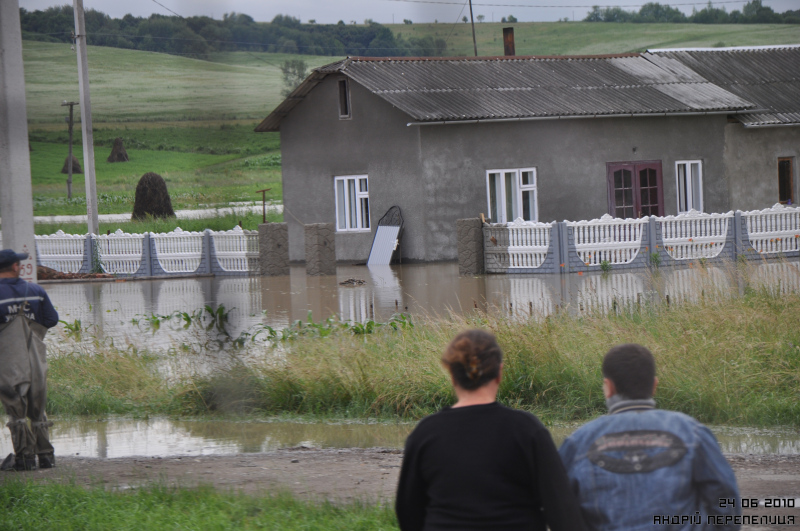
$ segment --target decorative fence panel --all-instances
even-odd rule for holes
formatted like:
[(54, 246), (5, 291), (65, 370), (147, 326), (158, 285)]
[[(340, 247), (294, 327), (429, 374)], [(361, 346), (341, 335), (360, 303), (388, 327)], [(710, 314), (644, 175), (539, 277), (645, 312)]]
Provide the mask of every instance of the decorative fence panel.
[(86, 235), (78, 235), (66, 234), (60, 230), (56, 234), (35, 237), (38, 256), (38, 264), (58, 271), (70, 273), (79, 273), (85, 264), (86, 244)]
[(649, 222), (649, 218), (635, 219), (616, 219), (605, 213), (599, 220), (571, 222), (565, 222), (566, 226), (572, 229), (575, 249), (582, 262), (588, 266), (600, 266), (604, 261), (611, 265), (619, 265), (630, 264), (638, 256), (642, 243), (642, 238), (646, 231)]
[(746, 222), (750, 243), (755, 250), (762, 254), (772, 254), (792, 252), (800, 250), (800, 207), (788, 207), (778, 203), (771, 208), (758, 211), (742, 212)]
[(541, 267), (547, 257), (551, 242), (552, 223), (527, 222), (519, 218), (512, 223), (487, 225), (484, 231), (484, 252), (488, 270), (495, 271), (503, 271), (509, 269), (529, 269)]
[(258, 231), (244, 230), (237, 226), (231, 231), (211, 232), (215, 256), (222, 272), (236, 272), (245, 273), (259, 270), (258, 259), (259, 255), (258, 246)]
[(709, 214), (701, 213), (695, 210), (690, 210), (689, 212), (675, 216), (657, 217), (656, 222), (661, 224), (661, 232), (664, 248), (671, 258), (678, 260), (691, 260), (713, 258), (718, 256), (725, 246), (728, 236), (728, 229), (729, 223), (734, 217), (734, 213), (730, 212), (726, 214)]
[(132, 275), (138, 272), (143, 262), (145, 234), (132, 234), (124, 233), (119, 228), (113, 235), (93, 235), (102, 268), (106, 273)]
[(151, 232), (151, 236), (156, 252), (156, 260), (165, 273), (192, 273), (198, 270), (202, 259), (204, 232), (186, 232), (177, 227), (173, 232), (156, 234)]

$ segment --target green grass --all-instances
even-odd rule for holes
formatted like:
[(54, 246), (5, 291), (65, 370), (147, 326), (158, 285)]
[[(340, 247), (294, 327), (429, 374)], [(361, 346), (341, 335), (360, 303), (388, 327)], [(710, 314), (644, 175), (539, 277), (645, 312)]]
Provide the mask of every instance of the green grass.
[[(462, 329), (476, 327), (493, 331), (505, 353), (505, 372), (498, 399), (509, 405), (528, 410), (549, 421), (585, 420), (604, 412), (600, 368), (601, 357), (613, 343), (638, 342), (648, 346), (657, 357), (660, 383), (658, 397), (660, 407), (682, 411), (708, 423), (748, 425), (800, 425), (800, 403), (795, 399), (800, 380), (800, 334), (795, 319), (800, 309), (800, 294), (779, 296), (760, 291), (714, 301), (710, 284), (700, 302), (654, 307), (610, 317), (598, 314), (580, 317), (563, 312), (545, 319), (521, 322), (481, 313), (418, 321), (414, 327), (380, 328), (368, 335), (349, 328), (316, 326), (284, 343), (277, 358), (263, 354), (261, 345), (250, 344), (264, 363), (234, 363), (230, 369), (192, 377), (168, 386), (159, 383), (152, 366), (143, 361), (127, 360), (131, 354), (103, 348), (91, 361), (82, 356), (56, 355), (50, 365), (50, 408), (54, 414), (175, 414), (295, 414), (359, 418), (418, 419), (455, 400), (449, 381), (438, 363), (442, 351), (451, 338)], [(108, 383), (132, 378), (153, 389), (144, 402), (134, 387)], [(85, 393), (103, 394), (106, 406), (74, 407), (91, 401)], [(188, 347), (190, 356), (203, 357), (202, 348)], [(229, 344), (231, 355), (242, 354)]]
[(199, 529), (210, 530), (269, 529), (286, 531), (316, 529), (358, 531), (372, 531), (398, 529), (392, 505), (381, 505), (375, 502), (336, 504), (328, 502), (302, 501), (288, 494), (271, 494), (256, 496), (215, 491), (211, 486), (193, 488), (152, 485), (129, 492), (118, 492), (106, 490), (101, 486), (86, 488), (73, 484), (36, 484), (18, 479), (9, 479), (4, 482), (0, 494), (0, 528), (22, 530), (153, 530)]
[[(99, 213), (132, 213), (136, 185), (143, 174), (152, 171), (165, 178), (174, 209), (192, 209), (217, 206), (227, 206), (227, 202), (260, 200), (262, 196), (255, 191), (268, 187), (267, 200), (279, 203), (282, 199), (282, 187), (280, 171), (280, 154), (277, 148), (277, 136), (272, 134), (257, 135), (251, 132), (253, 138), (264, 140), (262, 147), (251, 146), (247, 148), (251, 155), (245, 156), (233, 153), (211, 154), (202, 151), (233, 149), (237, 144), (235, 138), (243, 136), (244, 126), (233, 126), (220, 130), (219, 126), (208, 134), (213, 138), (214, 133), (229, 134), (234, 138), (227, 146), (213, 148), (213, 139), (205, 145), (199, 143), (209, 137), (203, 135), (204, 129), (186, 129), (187, 135), (173, 129), (131, 131), (125, 140), (130, 161), (122, 163), (110, 163), (106, 161), (111, 147), (95, 147), (95, 162)], [(73, 200), (66, 198), (66, 175), (60, 172), (68, 153), (67, 146), (54, 142), (37, 141), (30, 143), (33, 150), (30, 155), (33, 190), (34, 215), (86, 214), (84, 174), (73, 174)], [(76, 146), (73, 152), (83, 166), (82, 146)], [(148, 150), (131, 147), (143, 144)], [(159, 137), (164, 139), (156, 146)]]
[[(503, 56), (502, 27), (513, 26), (515, 30), (515, 47), (517, 55), (574, 55), (637, 52), (652, 48), (746, 46), (800, 43), (800, 25), (737, 24), (722, 25), (684, 24), (626, 24), (620, 23), (550, 22), (506, 24), (485, 22), (475, 24), (478, 54), (484, 56)], [(430, 36), (447, 39), (449, 56), (474, 56), (470, 24), (439, 23), (438, 24), (390, 25), (391, 30), (405, 38)], [(502, 15), (496, 12), (494, 17), (499, 20)], [(576, 16), (586, 16), (576, 11)]]
[[(262, 120), (282, 99), (280, 92), (283, 87), (280, 66), (286, 57), (281, 54), (235, 52), (215, 54), (212, 62), (171, 55), (103, 47), (89, 46), (88, 57), (93, 123), (110, 122), (146, 122), (212, 120)], [(68, 111), (60, 105), (62, 101), (79, 101), (76, 54), (65, 44), (23, 41), (28, 120), (30, 124), (44, 123), (61, 124)], [(335, 61), (333, 57), (307, 56), (291, 56), (305, 60), (309, 66), (317, 66)], [(80, 106), (75, 111), (79, 117)]]

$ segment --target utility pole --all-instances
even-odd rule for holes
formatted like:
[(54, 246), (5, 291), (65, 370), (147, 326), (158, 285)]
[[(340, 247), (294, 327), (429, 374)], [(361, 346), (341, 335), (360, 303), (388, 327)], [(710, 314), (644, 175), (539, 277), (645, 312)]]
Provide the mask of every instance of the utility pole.
[(37, 282), (37, 269), (29, 150), (21, 27), (18, 0), (0, 0), (0, 211), (2, 215), (3, 241), (2, 247), (29, 254), (29, 258), (21, 262), (21, 278)]
[(75, 36), (75, 44), (77, 48), (77, 56), (79, 75), (82, 139), (83, 143), (84, 171), (87, 210), (88, 232), (92, 234), (99, 234), (99, 223), (97, 207), (97, 196), (94, 157), (92, 124), (88, 69), (87, 44), (84, 15), (83, 0), (73, 0), (74, 4)]
[(68, 199), (72, 199), (72, 185), (73, 163), (73, 106), (79, 104), (76, 102), (68, 102), (64, 100), (61, 106), (69, 106), (68, 130), (69, 134), (68, 168), (67, 191), (68, 195)]
[(473, 15), (472, 0), (469, 0), (470, 12), (470, 16), (472, 29), (472, 33), (474, 48), (474, 52), (476, 58), (478, 56), (476, 40), (474, 21)]

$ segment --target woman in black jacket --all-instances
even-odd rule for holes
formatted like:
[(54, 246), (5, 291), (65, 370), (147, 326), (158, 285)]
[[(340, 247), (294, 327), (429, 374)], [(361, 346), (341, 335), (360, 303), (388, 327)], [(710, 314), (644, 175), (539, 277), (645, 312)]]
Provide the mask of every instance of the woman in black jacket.
[(459, 333), (447, 347), (441, 361), (450, 374), (457, 398), (456, 404), (423, 419), (407, 439), (396, 499), (396, 511), (401, 530), (525, 530), (580, 531), (584, 529), (579, 507), (568, 485), (567, 476), (549, 432), (534, 415), (497, 404), (496, 398), (502, 375), (502, 353), (493, 335), (478, 329)]

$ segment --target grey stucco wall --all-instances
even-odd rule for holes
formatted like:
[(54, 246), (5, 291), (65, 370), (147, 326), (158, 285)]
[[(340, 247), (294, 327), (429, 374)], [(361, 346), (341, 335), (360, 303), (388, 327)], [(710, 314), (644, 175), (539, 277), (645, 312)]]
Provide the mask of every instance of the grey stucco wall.
[[(339, 120), (337, 76), (329, 76), (308, 95), (281, 123), (282, 176), (284, 205), (284, 220), (288, 223), (290, 260), (297, 261), (304, 259), (303, 224), (335, 222), (334, 177), (351, 175), (368, 175), (371, 230), (363, 232), (340, 232), (336, 234), (336, 256), (339, 261), (363, 263), (367, 259), (378, 219), (393, 205), (399, 205), (406, 222), (423, 217), (419, 199), (420, 166), (419, 132), (417, 128), (407, 127), (408, 117), (356, 83), (350, 83), (351, 119)], [(406, 259), (424, 259), (424, 239), (419, 235), (420, 226), (412, 222), (404, 231), (400, 249)]]
[(455, 220), (487, 212), (486, 170), (533, 167), (537, 168), (539, 221), (594, 219), (607, 213), (606, 162), (661, 160), (662, 165), (663, 199), (666, 215), (677, 213), (675, 162), (679, 160), (701, 160), (703, 164), (705, 210), (709, 212), (723, 212), (730, 209), (722, 157), (726, 116), (666, 117), (536, 121), (434, 126), (421, 126), (421, 139), (425, 209), (426, 258), (430, 260), (445, 260), (457, 257)]
[(800, 127), (786, 127), (746, 129), (740, 124), (727, 124), (725, 128), (725, 166), (730, 188), (731, 208), (747, 211), (767, 208), (772, 206), (779, 201), (778, 176), (778, 158), (793, 157), (793, 180), (795, 201), (800, 201), (800, 185), (798, 175), (798, 160), (800, 160)]

